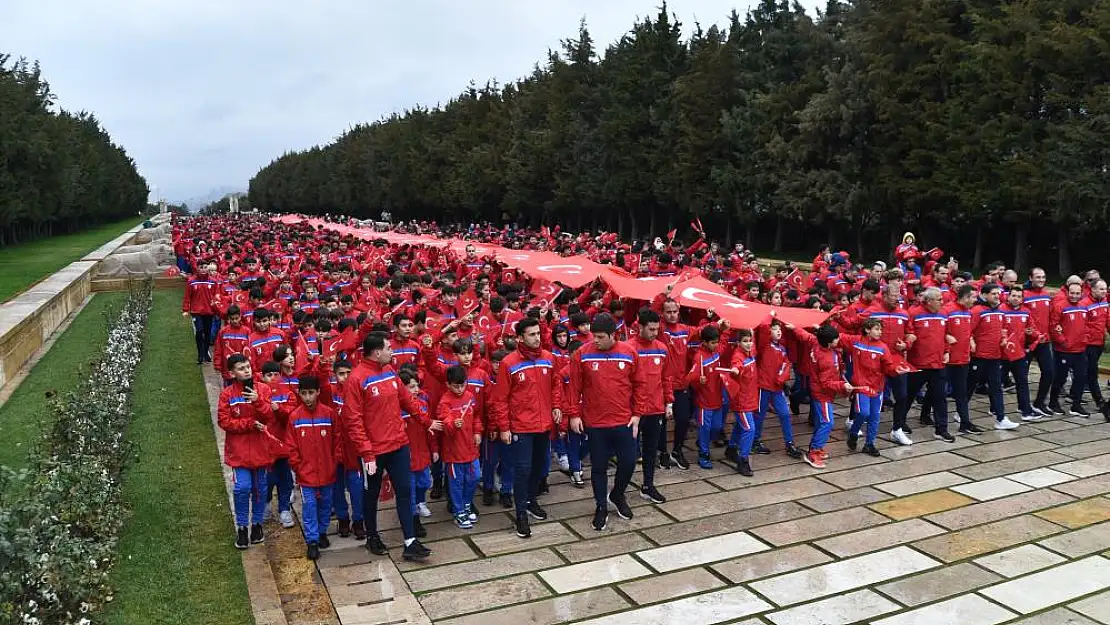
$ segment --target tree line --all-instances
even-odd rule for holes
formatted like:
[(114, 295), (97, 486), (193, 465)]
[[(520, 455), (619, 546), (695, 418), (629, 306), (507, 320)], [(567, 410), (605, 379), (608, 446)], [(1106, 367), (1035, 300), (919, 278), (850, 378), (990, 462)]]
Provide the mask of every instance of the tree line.
[(250, 203), (266, 211), (315, 213), (340, 212), (366, 218), (388, 211), (397, 219), (514, 221), (529, 226), (560, 224), (572, 230), (605, 228), (631, 238), (657, 236), (696, 217), (719, 239), (738, 240), (759, 251), (809, 251), (824, 242), (866, 260), (884, 257), (908, 229), (927, 247), (937, 245), (977, 268), (998, 257), (1023, 270), (1040, 263), (1062, 275), (1102, 259), (1110, 196), (1110, 3), (1087, 0), (830, 0), (814, 17), (787, 0), (761, 0), (744, 17), (734, 11), (723, 25), (693, 25), (687, 37), (665, 5), (600, 53), (583, 21), (578, 33), (536, 66), (530, 75), (506, 84), (469, 85), (460, 95), (437, 107), (418, 107), (352, 128), (328, 145), (284, 154), (260, 170), (250, 182)]
[(93, 114), (85, 112), (72, 113), (55, 107), (55, 98), (38, 65), (0, 52), (0, 246), (17, 244), (35, 238), (77, 231), (142, 213), (146, 207), (149, 190), (131, 158), (111, 138)]

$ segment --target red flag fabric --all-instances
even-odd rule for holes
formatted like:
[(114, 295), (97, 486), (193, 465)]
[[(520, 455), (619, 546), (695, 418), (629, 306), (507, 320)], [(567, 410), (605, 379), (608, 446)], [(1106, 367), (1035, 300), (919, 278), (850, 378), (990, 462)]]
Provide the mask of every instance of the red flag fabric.
[(669, 242), (674, 240), (677, 234), (677, 229), (671, 229), (667, 234), (667, 241)]
[(534, 297), (533, 304), (542, 308), (551, 308), (554, 301), (563, 289), (554, 283), (541, 279), (536, 279), (533, 284), (531, 292)]
[(804, 272), (797, 268), (796, 268), (787, 276), (786, 281), (801, 294), (809, 291), (813, 285), (812, 279), (808, 272)]

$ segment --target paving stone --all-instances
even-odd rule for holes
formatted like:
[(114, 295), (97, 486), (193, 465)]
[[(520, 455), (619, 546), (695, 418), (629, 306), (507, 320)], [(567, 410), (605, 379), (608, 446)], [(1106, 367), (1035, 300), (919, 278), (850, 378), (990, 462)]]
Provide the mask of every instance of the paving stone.
[(1084, 419), (1081, 423), (1087, 426), (1058, 432), (1038, 435), (1037, 438), (1046, 441), (1054, 443), (1058, 445), (1073, 445), (1107, 438), (1110, 433), (1110, 424), (1103, 423), (1095, 425), (1086, 425), (1091, 423), (1091, 419)]
[(995, 625), (1006, 621), (1017, 615), (974, 594), (969, 594), (894, 616), (871, 622), (874, 625), (931, 625), (948, 624), (971, 625)]
[(1052, 466), (1054, 469), (1078, 477), (1084, 478), (1107, 473), (1110, 473), (1110, 454), (1102, 454), (1104, 455), (1095, 456), (1080, 460), (1076, 460)]
[(752, 533), (765, 541), (777, 546), (807, 541), (823, 537), (882, 524), (890, 522), (887, 518), (866, 508), (858, 507), (803, 518), (753, 529)]
[(908, 606), (915, 606), (971, 591), (1001, 581), (1002, 577), (969, 563), (962, 563), (910, 576), (898, 581), (878, 586), (877, 590)]
[(1025, 515), (938, 536), (914, 543), (915, 547), (946, 562), (951, 562), (988, 553), (1062, 532), (1061, 527), (1030, 515)]
[(1024, 545), (1019, 547), (979, 558), (974, 561), (978, 565), (1004, 576), (1010, 578), (1058, 564), (1066, 560), (1065, 558), (1035, 545)]
[(1040, 545), (1069, 557), (1075, 558), (1105, 550), (1110, 541), (1110, 523), (1102, 523), (1073, 531), (1040, 541)]
[(647, 529), (641, 532), (650, 539), (659, 544), (664, 545), (717, 535), (723, 532), (736, 531), (811, 515), (811, 511), (792, 501), (748, 510), (739, 510), (730, 514), (698, 519), (690, 521)]
[(425, 569), (420, 569), (404, 573), (404, 578), (413, 592), (422, 592), (467, 583), (471, 583), (563, 565), (563, 560), (548, 548), (531, 551)]
[(1014, 474), (1007, 476), (1007, 479), (1031, 486), (1035, 488), (1043, 488), (1075, 480), (1074, 476), (1048, 468), (1041, 468)]
[(717, 563), (710, 567), (717, 572), (736, 584), (830, 562), (832, 558), (808, 545), (798, 545)]
[(688, 595), (716, 589), (724, 586), (725, 582), (704, 568), (695, 568), (666, 574), (656, 575), (642, 580), (618, 584), (619, 589), (639, 605), (645, 605), (673, 599)]
[(866, 467), (826, 474), (820, 474), (820, 479), (843, 489), (854, 488), (946, 470), (973, 464), (973, 460), (949, 452), (945, 452), (883, 464), (881, 471), (871, 467)]
[(1044, 451), (1005, 459), (959, 467), (952, 469), (953, 472), (972, 480), (983, 480), (1069, 461), (1068, 457), (1053, 451)]
[[(814, 475), (814, 470), (807, 464), (796, 461), (792, 464), (764, 469), (759, 466), (762, 456), (754, 455), (752, 457), (754, 475), (751, 479), (735, 473), (710, 479), (712, 483), (726, 490), (731, 490)], [(876, 458), (865, 454), (856, 453), (850, 455), (830, 457), (827, 471), (837, 471), (889, 462), (885, 457)]]
[(1058, 447), (1055, 451), (1068, 456), (1079, 459), (1110, 453), (1110, 436), (1099, 440), (1062, 447)]
[(952, 487), (953, 491), (966, 495), (980, 501), (987, 501), (1032, 490), (1030, 486), (1000, 477), (960, 485)]
[(667, 572), (691, 566), (717, 561), (767, 550), (769, 547), (745, 532), (735, 532), (694, 541), (661, 547), (636, 553), (638, 557), (649, 566), (659, 572)]
[(1029, 614), (1110, 587), (1110, 560), (1099, 556), (1093, 556), (983, 589), (980, 593), (1024, 614)]
[(651, 542), (638, 533), (627, 532), (593, 540), (584, 540), (555, 547), (555, 550), (569, 561), (574, 563), (608, 557), (621, 554), (648, 549), (654, 546)]
[(901, 606), (869, 590), (861, 590), (788, 609), (770, 613), (765, 617), (777, 625), (812, 625), (817, 622), (823, 625), (847, 625), (899, 610)]
[(904, 546), (900, 546), (888, 550), (830, 563), (752, 583), (751, 587), (780, 606), (787, 606), (879, 583), (939, 566), (940, 562)]
[(319, 566), (319, 573), (333, 604), (339, 606), (370, 602), (379, 602), (397, 597), (411, 594), (397, 570), (387, 560), (379, 559), (369, 563), (339, 567)]
[(968, 479), (950, 472), (943, 471), (935, 473), (879, 484), (875, 488), (886, 492), (896, 497), (900, 497), (944, 488), (968, 482)]
[(1067, 503), (1074, 501), (1071, 497), (1048, 489), (1037, 490), (992, 501), (979, 503), (928, 516), (928, 520), (949, 529), (960, 529)]
[(1080, 501), (1036, 513), (1036, 515), (1071, 529), (1075, 529), (1096, 523), (1110, 520), (1110, 500), (1103, 497), (1099, 497)]
[(591, 508), (590, 515), (570, 519), (566, 522), (575, 532), (587, 539), (675, 523), (673, 519), (660, 511), (656, 506), (642, 506), (634, 510), (634, 514), (632, 520), (626, 520), (619, 517), (614, 510), (610, 510), (606, 529), (600, 533), (592, 527), (593, 513), (593, 508)]
[(1074, 611), (1094, 619), (1102, 623), (1106, 623), (1110, 618), (1110, 592), (1103, 592), (1071, 604), (1070, 603), (1069, 608)]
[(1056, 608), (1049, 611), (1045, 612), (1013, 622), (1011, 625), (1099, 625), (1098, 623), (1066, 608)]
[(531, 527), (532, 536), (527, 540), (522, 540), (513, 532), (494, 532), (475, 536), (470, 539), (476, 547), (486, 556), (493, 556), (527, 550), (540, 547), (570, 542), (579, 540), (577, 536), (561, 523), (557, 522), (535, 523)]
[(856, 489), (808, 498), (798, 501), (803, 505), (818, 512), (829, 512), (886, 500), (892, 497), (888, 494), (869, 487), (864, 487)]
[(733, 587), (693, 596), (582, 622), (580, 625), (623, 625), (645, 623), (696, 623), (700, 625), (712, 625), (759, 613), (772, 607), (751, 592), (741, 587)]
[(369, 605), (355, 605), (337, 606), (336, 614), (343, 625), (382, 625), (394, 623), (404, 623), (408, 625), (432, 625), (416, 598), (410, 595), (406, 595), (382, 602)]
[(651, 571), (630, 555), (624, 554), (614, 557), (564, 566), (539, 572), (540, 577), (558, 593), (564, 594), (635, 578), (650, 575)]
[(883, 549), (897, 545), (911, 542), (944, 533), (944, 529), (920, 519), (911, 519), (884, 525), (822, 540), (815, 542), (817, 546), (842, 558)]
[(1056, 445), (1050, 442), (1033, 438), (1022, 438), (995, 443), (983, 444), (968, 448), (960, 449), (954, 452), (980, 462), (985, 462), (1046, 450), (1054, 449)]
[[(943, 452), (950, 452), (965, 448), (980, 446), (980, 441), (969, 437), (957, 436), (956, 441), (952, 443), (931, 439), (931, 428), (923, 428), (924, 432), (921, 436), (927, 436), (929, 440), (919, 437), (918, 441), (909, 446), (902, 446), (892, 443), (890, 447), (881, 450), (885, 458), (895, 461)], [(887, 427), (886, 432), (891, 430)]]
[(948, 510), (970, 504), (975, 501), (969, 497), (947, 490), (938, 490), (873, 504), (869, 507), (874, 510), (896, 520), (900, 520)]
[(434, 620), (543, 598), (551, 595), (546, 586), (532, 574), (527, 574), (444, 590), (431, 592), (420, 596), (419, 601), (426, 613)]
[(1110, 473), (1061, 484), (1052, 487), (1052, 489), (1077, 497), (1088, 497), (1096, 495), (1102, 495), (1110, 492)]
[(771, 504), (792, 501), (811, 496), (833, 492), (837, 489), (811, 477), (790, 481), (770, 484), (683, 500), (666, 502), (658, 507), (667, 514), (681, 521), (733, 512), (743, 509), (759, 507)]
[(436, 625), (555, 625), (579, 619), (588, 618), (627, 609), (632, 605), (611, 588), (600, 588), (568, 595), (559, 595), (552, 598), (441, 621)]

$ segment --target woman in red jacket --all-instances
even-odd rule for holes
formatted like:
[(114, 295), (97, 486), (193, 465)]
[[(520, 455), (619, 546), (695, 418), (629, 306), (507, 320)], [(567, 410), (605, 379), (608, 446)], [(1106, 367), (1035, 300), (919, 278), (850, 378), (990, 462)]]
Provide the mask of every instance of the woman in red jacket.
[[(237, 533), (235, 547), (244, 550), (250, 545), (265, 541), (262, 526), (265, 509), (264, 500), (268, 469), (272, 460), (265, 426), (272, 420), (271, 395), (269, 387), (262, 383), (254, 383), (250, 362), (242, 354), (234, 354), (228, 358), (226, 369), (232, 373), (234, 381), (221, 391), (217, 408), (217, 423), (226, 433), (224, 456), (225, 463), (232, 468), (234, 478), (233, 493)], [(249, 538), (247, 526), (249, 521), (251, 524)]]

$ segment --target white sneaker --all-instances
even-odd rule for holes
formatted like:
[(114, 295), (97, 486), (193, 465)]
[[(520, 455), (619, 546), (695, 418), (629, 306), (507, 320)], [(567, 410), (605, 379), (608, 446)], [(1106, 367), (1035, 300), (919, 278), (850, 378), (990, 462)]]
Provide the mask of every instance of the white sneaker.
[(289, 509), (280, 513), (280, 519), (281, 523), (284, 528), (291, 528), (295, 526), (295, 521), (292, 513)]
[(853, 425), (853, 420), (849, 419), (845, 421), (845, 430), (846, 432), (850, 431)]
[(570, 468), (568, 455), (558, 455), (557, 459), (558, 465), (560, 471), (569, 471)]
[(432, 516), (432, 512), (429, 508), (426, 503), (421, 502), (416, 505), (417, 514), (421, 517), (426, 518)]
[(1008, 430), (1017, 429), (1020, 425), (1011, 421), (1005, 416), (1001, 421), (996, 421), (994, 428), (997, 430)]
[(1046, 417), (1035, 413), (1027, 415), (1022, 415), (1021, 420), (1023, 422), (1035, 422), (1043, 420)]
[(892, 430), (891, 437), (893, 441), (900, 445), (907, 446), (914, 444), (912, 440), (903, 430), (899, 429), (897, 430)]

